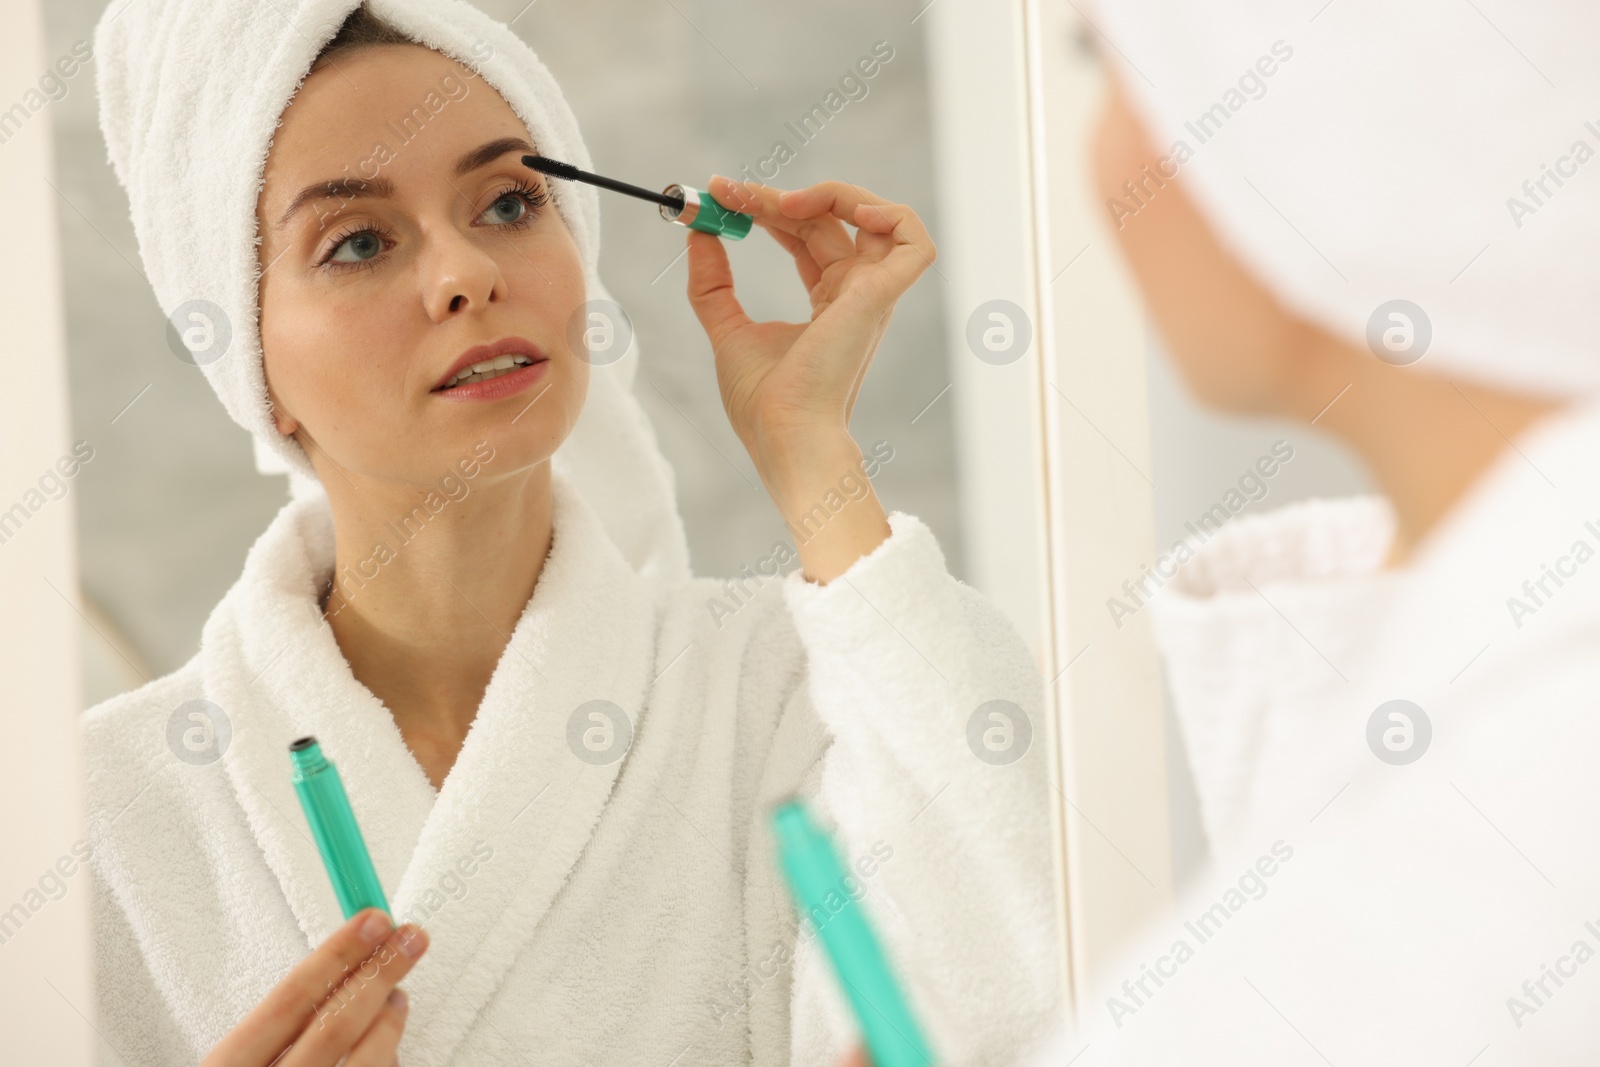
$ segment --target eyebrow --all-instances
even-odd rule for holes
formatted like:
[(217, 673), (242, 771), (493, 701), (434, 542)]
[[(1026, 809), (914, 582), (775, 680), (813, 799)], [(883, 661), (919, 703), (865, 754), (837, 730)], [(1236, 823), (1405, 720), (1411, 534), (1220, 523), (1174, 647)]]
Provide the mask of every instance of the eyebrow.
[[(354, 178), (340, 178), (311, 183), (298, 192), (275, 222), (275, 226), (281, 229), (300, 208), (313, 201), (336, 197), (345, 199), (368, 198), (390, 198), (395, 194), (394, 182), (380, 175), (372, 179)], [(463, 177), (513, 151), (532, 154), (536, 149), (521, 137), (504, 137), (486, 143), (460, 157), (453, 168), (454, 177)]]

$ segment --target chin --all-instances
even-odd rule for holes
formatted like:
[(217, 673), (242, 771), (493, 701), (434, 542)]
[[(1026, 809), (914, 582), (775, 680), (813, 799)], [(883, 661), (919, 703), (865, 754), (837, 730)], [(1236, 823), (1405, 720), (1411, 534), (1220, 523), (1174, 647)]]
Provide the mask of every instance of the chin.
[(502, 476), (528, 470), (549, 461), (565, 437), (537, 424), (528, 428), (531, 432), (518, 433), (523, 427), (524, 419), (515, 426), (497, 425), (474, 437), (470, 445), (485, 454), (492, 453), (492, 458), (484, 461), (485, 470), (497, 476)]

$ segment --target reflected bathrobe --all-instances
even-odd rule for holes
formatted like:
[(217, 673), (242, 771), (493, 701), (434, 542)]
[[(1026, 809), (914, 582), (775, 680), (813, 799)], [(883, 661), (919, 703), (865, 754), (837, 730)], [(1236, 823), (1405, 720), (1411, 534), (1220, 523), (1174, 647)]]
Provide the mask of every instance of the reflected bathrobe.
[(1027, 1062), (1094, 1067), (1129, 1064), (1250, 1065), (1594, 1065), (1600, 1056), (1600, 558), (1600, 402), (1589, 401), (1535, 424), (1511, 443), (1402, 568), (1382, 569), (1395, 524), (1389, 504), (1375, 497), (1305, 502), (1234, 522), (1210, 539), (1151, 605), (1214, 859), (1208, 871), (1112, 965), (1084, 1000), (1078, 1026)]
[[(1049, 797), (1044, 730), (1014, 763), (978, 759), (967, 740), (968, 718), (987, 700), (1010, 700), (1042, 724), (1043, 683), (1026, 643), (981, 594), (950, 576), (930, 529), (909, 513), (890, 514), (891, 537), (825, 587), (791, 573), (746, 580), (733, 600), (719, 579), (650, 585), (629, 566), (580, 492), (556, 472), (551, 552), (448, 777), (436, 793), (382, 704), (354, 678), (317, 603), (332, 569), (332, 520), (321, 494), (289, 502), (250, 551), (241, 576), (206, 622), (198, 655), (176, 672), (90, 709), (85, 717), (96, 920), (98, 1020), (105, 1062), (158, 1067), (195, 1062), (343, 920), (290, 782), (287, 743), (313, 733), (339, 769), (395, 916), (419, 920), (431, 947), (403, 982), (412, 1004), (399, 1058), (405, 1065), (828, 1064), (854, 1042), (851, 1022), (814, 936), (796, 924), (765, 825), (772, 804), (797, 792), (835, 829), (858, 895), (876, 923), (935, 1048), (951, 1064), (1007, 1063), (1056, 1011)], [(607, 726), (581, 709), (596, 700), (624, 709), (624, 754), (610, 760), (584, 731)], [(193, 700), (221, 708), (214, 746), (194, 745)]]

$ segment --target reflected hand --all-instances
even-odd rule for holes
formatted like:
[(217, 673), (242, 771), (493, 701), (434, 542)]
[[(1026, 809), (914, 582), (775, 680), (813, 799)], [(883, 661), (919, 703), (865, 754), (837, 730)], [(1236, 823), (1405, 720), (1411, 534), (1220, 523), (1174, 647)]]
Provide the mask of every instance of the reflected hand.
[[(790, 191), (714, 177), (708, 191), (720, 204), (748, 214), (794, 257), (796, 268), (810, 295), (810, 323), (753, 322), (735, 296), (728, 255), (720, 237), (689, 231), (689, 300), (712, 344), (721, 395), (730, 422), (761, 471), (821, 438), (848, 436), (848, 422), (861, 383), (899, 298), (936, 259), (936, 250), (920, 218), (909, 206), (893, 203), (849, 183), (832, 181)], [(844, 223), (857, 226), (853, 239)]]
[[(206, 1055), (199, 1067), (330, 1067), (337, 1062), (349, 1067), (388, 1067), (394, 1063), (408, 1012), (403, 993), (397, 999), (390, 996), (427, 947), (427, 935), (411, 923), (395, 929), (381, 909), (369, 908), (356, 914), (299, 963)], [(368, 931), (364, 921), (373, 915), (384, 921)]]

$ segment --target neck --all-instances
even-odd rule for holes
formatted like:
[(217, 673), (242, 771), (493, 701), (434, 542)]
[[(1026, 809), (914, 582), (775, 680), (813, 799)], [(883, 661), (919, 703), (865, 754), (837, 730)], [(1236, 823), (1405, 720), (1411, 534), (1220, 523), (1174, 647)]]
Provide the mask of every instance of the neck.
[(1387, 365), (1366, 352), (1330, 338), (1308, 357), (1312, 363), (1297, 388), (1290, 415), (1334, 434), (1356, 451), (1395, 509), (1397, 525), (1386, 566), (1401, 566), (1494, 461), (1532, 424), (1562, 407), (1560, 403), (1453, 380), (1430, 371)]
[(542, 572), (553, 537), (550, 463), (546, 461), (514, 473), (494, 473), (490, 463), (472, 479), (452, 478), (448, 495), (441, 487), (376, 482), (346, 471), (324, 477), (334, 518), (335, 560), (333, 587), (326, 598), (326, 616), (354, 676), (385, 704), (410, 746), (438, 785), (471, 725), (494, 670)]

